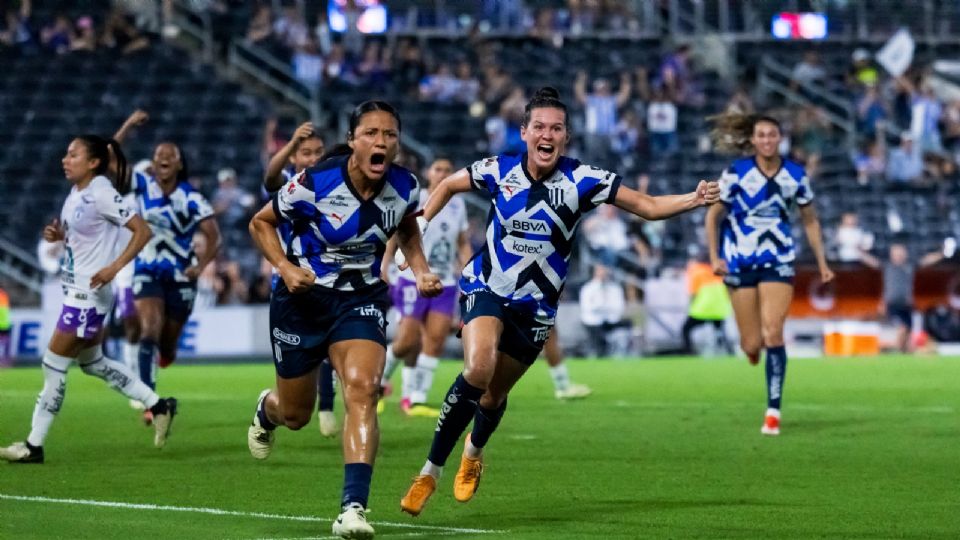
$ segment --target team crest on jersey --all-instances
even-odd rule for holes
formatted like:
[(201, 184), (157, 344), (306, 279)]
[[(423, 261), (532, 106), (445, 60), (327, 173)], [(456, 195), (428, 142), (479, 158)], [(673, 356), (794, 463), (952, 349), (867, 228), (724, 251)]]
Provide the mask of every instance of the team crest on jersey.
[(383, 229), (387, 230), (395, 228), (397, 224), (397, 212), (395, 208), (391, 207), (386, 209), (382, 213), (382, 223)]
[(549, 197), (549, 203), (551, 207), (555, 209), (561, 206), (565, 205), (565, 200), (564, 195), (565, 189), (561, 186), (551, 186), (548, 191)]

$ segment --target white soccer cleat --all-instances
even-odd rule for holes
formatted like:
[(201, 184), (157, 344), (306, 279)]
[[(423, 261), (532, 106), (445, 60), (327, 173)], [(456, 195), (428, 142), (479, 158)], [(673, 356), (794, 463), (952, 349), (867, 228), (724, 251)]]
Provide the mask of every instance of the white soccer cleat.
[(318, 420), (320, 433), (326, 437), (333, 437), (337, 435), (338, 431), (338, 424), (336, 416), (333, 411), (320, 410), (318, 413)]
[(591, 388), (583, 384), (571, 383), (565, 390), (556, 390), (555, 395), (556, 399), (562, 400), (581, 399), (591, 395), (592, 391)]
[(780, 412), (775, 409), (768, 409), (766, 413), (763, 426), (761, 428), (761, 434), (771, 436), (776, 436), (780, 434)]
[(332, 533), (339, 536), (344, 539), (359, 540), (366, 540), (374, 538), (374, 529), (366, 520), (365, 513), (366, 511), (360, 503), (352, 503), (343, 509), (343, 511), (333, 523), (332, 528)]
[(271, 452), (274, 442), (275, 435), (273, 430), (268, 430), (261, 425), (256, 411), (260, 409), (262, 402), (270, 391), (270, 389), (265, 389), (259, 396), (256, 410), (251, 424), (248, 430), (248, 447), (253, 458), (260, 460), (264, 460), (268, 458)]
[(146, 408), (145, 406), (141, 401), (132, 399), (130, 400), (129, 401), (129, 406), (133, 409), (138, 411), (142, 411)]
[(0, 448), (0, 459), (15, 463), (44, 463), (43, 448), (39, 447), (32, 451), (25, 442), (20, 441), (13, 444), (7, 447)]

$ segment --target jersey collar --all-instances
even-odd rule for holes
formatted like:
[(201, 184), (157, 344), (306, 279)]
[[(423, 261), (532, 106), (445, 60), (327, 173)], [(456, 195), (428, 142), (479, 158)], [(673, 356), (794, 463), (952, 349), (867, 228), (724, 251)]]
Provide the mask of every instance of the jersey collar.
[(343, 161), (341, 165), (341, 174), (348, 189), (351, 193), (359, 202), (364, 203), (376, 199), (380, 194), (387, 183), (387, 179), (390, 172), (391, 166), (387, 167), (381, 180), (374, 190), (373, 194), (368, 198), (362, 197), (353, 184), (348, 171), (349, 155)]

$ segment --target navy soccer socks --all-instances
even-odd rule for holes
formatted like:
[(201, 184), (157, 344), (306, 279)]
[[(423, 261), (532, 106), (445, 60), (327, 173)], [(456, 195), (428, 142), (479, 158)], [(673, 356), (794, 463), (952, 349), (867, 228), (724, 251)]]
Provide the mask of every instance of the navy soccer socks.
[(477, 412), (478, 402), (484, 391), (468, 383), (460, 373), (448, 391), (443, 402), (428, 460), (439, 468), (443, 466), (464, 431)]
[(787, 358), (785, 347), (781, 346), (767, 348), (765, 370), (767, 386), (768, 405), (768, 409), (774, 409), (779, 410), (781, 407), (781, 401)]

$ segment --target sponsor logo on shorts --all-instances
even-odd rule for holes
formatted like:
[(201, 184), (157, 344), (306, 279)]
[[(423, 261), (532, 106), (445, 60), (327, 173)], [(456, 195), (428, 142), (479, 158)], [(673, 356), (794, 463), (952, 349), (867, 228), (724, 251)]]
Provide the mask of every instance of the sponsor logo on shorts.
[(781, 265), (776, 268), (776, 270), (780, 277), (794, 277), (795, 273), (794, 268), (790, 265)]
[(541, 327), (537, 327), (533, 329), (534, 339), (535, 342), (545, 342), (549, 336), (551, 328), (550, 326), (543, 326)]
[(385, 325), (385, 321), (384, 316), (382, 311), (374, 305), (369, 305), (356, 308), (359, 312), (361, 316), (368, 317), (374, 317), (378, 320), (378, 324), (382, 327)]
[(302, 342), (300, 336), (293, 334), (289, 334), (282, 331), (275, 327), (272, 332), (273, 337), (278, 340), (287, 343), (291, 345), (298, 345)]
[(738, 276), (727, 274), (729, 275), (724, 276), (723, 280), (725, 284), (732, 287), (736, 287), (741, 284), (741, 280)]
[(473, 310), (475, 303), (476, 300), (475, 295), (471, 294), (467, 296), (465, 301), (466, 311), (468, 312)]

